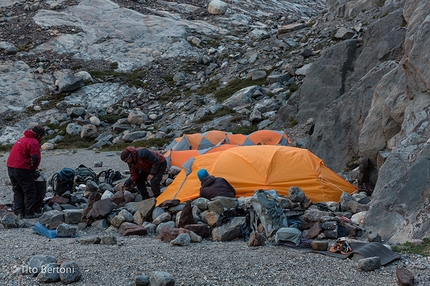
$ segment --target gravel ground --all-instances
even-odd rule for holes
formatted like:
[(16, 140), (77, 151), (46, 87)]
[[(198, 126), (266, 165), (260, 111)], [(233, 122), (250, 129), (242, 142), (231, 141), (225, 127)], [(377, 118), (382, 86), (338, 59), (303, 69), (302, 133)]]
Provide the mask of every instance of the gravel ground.
[[(90, 228), (78, 231), (78, 237), (49, 239), (35, 233), (30, 228), (37, 220), (25, 220), (27, 228), (0, 230), (0, 252), (1, 256), (0, 285), (43, 285), (36, 282), (36, 278), (29, 275), (12, 274), (20, 266), (25, 265), (32, 256), (39, 254), (55, 256), (58, 261), (73, 260), (78, 264), (82, 273), (82, 279), (73, 285), (134, 285), (136, 275), (151, 275), (155, 271), (164, 271), (173, 275), (176, 280), (176, 285), (382, 285), (397, 285), (396, 267), (406, 267), (414, 273), (418, 285), (430, 285), (430, 266), (428, 257), (404, 255), (401, 259), (372, 272), (364, 272), (359, 269), (357, 263), (350, 259), (340, 259), (281, 246), (268, 245), (260, 247), (248, 247), (246, 243), (240, 240), (231, 242), (213, 242), (207, 239), (184, 247), (174, 246), (149, 236), (138, 236), (123, 237), (115, 232), (107, 232)], [(71, 151), (54, 151), (43, 151), (41, 169), (50, 175), (62, 167), (76, 168), (81, 163), (91, 167), (98, 161), (103, 161), (103, 167), (93, 169), (97, 172), (109, 168), (117, 170), (126, 170), (125, 164), (118, 159), (118, 152), (102, 153), (87, 150)], [(6, 160), (9, 153), (5, 153), (0, 159), (0, 203), (12, 203), (11, 187), (7, 183)], [(80, 244), (79, 239), (94, 236), (115, 236), (119, 242), (115, 245)], [(52, 283), (59, 286), (62, 283)]]

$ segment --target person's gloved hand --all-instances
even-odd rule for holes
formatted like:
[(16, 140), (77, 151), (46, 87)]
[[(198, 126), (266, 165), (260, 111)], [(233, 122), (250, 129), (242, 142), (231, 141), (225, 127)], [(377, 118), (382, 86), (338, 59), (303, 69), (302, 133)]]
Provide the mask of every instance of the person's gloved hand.
[(37, 170), (33, 170), (32, 173), (34, 179), (38, 179), (40, 176), (41, 175), (39, 171)]

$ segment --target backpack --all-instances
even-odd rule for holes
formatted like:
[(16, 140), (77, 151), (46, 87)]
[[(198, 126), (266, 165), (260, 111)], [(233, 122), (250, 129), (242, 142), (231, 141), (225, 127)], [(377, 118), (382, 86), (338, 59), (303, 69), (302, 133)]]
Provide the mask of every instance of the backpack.
[(76, 185), (85, 184), (89, 180), (93, 181), (97, 183), (97, 174), (90, 168), (85, 166), (85, 165), (82, 164), (78, 166), (75, 171), (75, 177), (74, 181)]
[(68, 191), (72, 192), (73, 190), (74, 184), (75, 172), (73, 169), (69, 168), (63, 168), (63, 169), (59, 171), (53, 175), (50, 181), (50, 185), (52, 186), (54, 195), (58, 195), (60, 196), (66, 192)]
[(97, 175), (96, 179), (98, 183), (106, 183), (110, 185), (113, 185), (114, 182), (122, 179), (123, 177), (121, 172), (112, 170), (114, 169), (109, 169), (107, 170), (102, 171)]

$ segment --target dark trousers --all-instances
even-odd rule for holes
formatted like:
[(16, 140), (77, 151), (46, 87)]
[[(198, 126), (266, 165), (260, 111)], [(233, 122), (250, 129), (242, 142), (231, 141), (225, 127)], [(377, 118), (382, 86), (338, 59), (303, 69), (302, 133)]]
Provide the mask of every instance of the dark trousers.
[[(162, 178), (167, 166), (167, 162), (162, 162), (164, 163), (160, 163), (160, 167), (154, 175), (150, 182), (151, 189), (155, 198), (159, 196), (161, 192), (162, 191), (160, 191)], [(142, 171), (141, 172), (137, 181), (136, 182), (136, 186), (141, 194), (143, 199), (146, 199), (151, 197), (148, 192), (146, 186), (147, 177), (150, 174)]]
[(31, 170), (12, 168), (8, 168), (8, 174), (11, 181), (14, 194), (14, 210), (17, 215), (33, 215), (35, 211), (36, 197), (36, 187), (32, 172)]

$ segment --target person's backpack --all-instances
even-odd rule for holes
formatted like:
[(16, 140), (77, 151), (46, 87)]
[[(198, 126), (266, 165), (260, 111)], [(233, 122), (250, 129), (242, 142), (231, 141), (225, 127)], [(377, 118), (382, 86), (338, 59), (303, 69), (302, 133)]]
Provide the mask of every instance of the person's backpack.
[(50, 185), (52, 186), (54, 195), (58, 195), (60, 196), (66, 192), (68, 191), (72, 192), (73, 190), (74, 184), (75, 172), (73, 169), (69, 168), (63, 168), (63, 169), (59, 171), (53, 175), (50, 181)]
[(122, 179), (123, 177), (121, 172), (112, 170), (114, 169), (109, 169), (107, 170), (102, 171), (97, 175), (96, 179), (98, 183), (106, 183), (110, 185), (113, 185), (114, 182)]
[(97, 183), (97, 175), (91, 168), (84, 166), (86, 165), (80, 164), (75, 170), (75, 177), (74, 181), (76, 185), (85, 184), (89, 180), (93, 181)]

